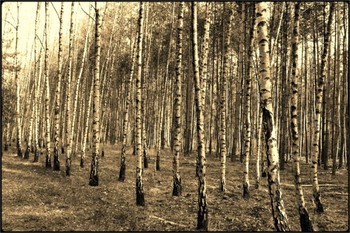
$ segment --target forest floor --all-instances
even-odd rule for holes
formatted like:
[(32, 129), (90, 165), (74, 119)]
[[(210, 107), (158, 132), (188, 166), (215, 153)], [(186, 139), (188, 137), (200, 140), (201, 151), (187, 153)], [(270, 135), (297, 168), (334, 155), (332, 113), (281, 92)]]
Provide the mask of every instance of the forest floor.
[[(72, 173), (70, 177), (65, 176), (65, 159), (61, 158), (61, 171), (55, 172), (44, 167), (45, 158), (39, 158), (39, 163), (32, 163), (33, 155), (27, 160), (16, 157), (13, 144), (9, 151), (3, 153), (2, 160), (2, 230), (7, 231), (147, 231), (195, 231), (197, 218), (197, 189), (198, 183), (195, 173), (195, 153), (187, 157), (181, 156), (180, 161), (183, 191), (182, 196), (172, 197), (172, 154), (168, 149), (161, 152), (161, 171), (155, 171), (155, 149), (149, 149), (150, 159), (149, 168), (144, 170), (145, 207), (136, 206), (135, 195), (135, 184), (136, 156), (132, 156), (132, 148), (128, 148), (127, 155), (126, 180), (122, 182), (118, 181), (120, 159), (120, 145), (105, 145), (105, 156), (99, 160), (99, 186), (93, 187), (88, 185), (90, 162), (89, 157), (83, 170), (79, 165), (79, 158), (73, 158), (72, 165)], [(239, 161), (231, 162), (228, 158), (226, 175), (227, 183), (227, 190), (225, 194), (219, 191), (220, 173), (220, 160), (212, 156), (207, 156), (207, 183), (209, 218), (209, 231), (274, 231), (266, 178), (262, 177), (260, 189), (255, 189), (255, 161), (251, 159), (250, 184), (250, 198), (246, 200), (242, 198), (242, 165)], [(309, 175), (310, 165), (301, 162), (302, 181), (306, 204), (308, 210), (317, 231), (348, 231), (348, 169), (338, 170), (336, 176), (332, 178), (331, 169), (325, 172), (322, 168), (319, 173), (319, 179), (321, 198), (326, 211), (321, 215), (314, 213), (311, 182)], [(282, 195), (291, 230), (300, 231), (294, 184), (292, 172), (292, 163), (288, 162), (281, 174)]]

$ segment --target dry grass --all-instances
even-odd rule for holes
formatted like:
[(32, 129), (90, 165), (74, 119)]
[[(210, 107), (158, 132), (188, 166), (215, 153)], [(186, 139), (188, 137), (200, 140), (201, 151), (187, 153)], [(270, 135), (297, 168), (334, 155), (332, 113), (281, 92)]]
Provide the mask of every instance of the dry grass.
[[(172, 197), (172, 153), (168, 150), (162, 151), (161, 166), (161, 171), (155, 171), (155, 151), (151, 149), (149, 168), (144, 170), (144, 187), (146, 204), (143, 208), (135, 205), (135, 171), (136, 157), (132, 155), (131, 147), (128, 151), (126, 177), (125, 182), (118, 182), (120, 153), (119, 146), (113, 145), (107, 145), (105, 151), (105, 157), (100, 160), (100, 185), (96, 187), (88, 186), (89, 171), (90, 167), (88, 160), (84, 169), (79, 168), (79, 158), (73, 159), (72, 174), (69, 178), (65, 176), (64, 167), (64, 159), (61, 158), (61, 172), (56, 172), (44, 169), (44, 158), (40, 158), (39, 163), (32, 163), (32, 154), (29, 161), (14, 157), (14, 148), (9, 152), (3, 153), (2, 162), (2, 229), (6, 231), (16, 230), (23, 231), (98, 231), (192, 231), (196, 230), (197, 204), (197, 181), (194, 164), (195, 158), (194, 154), (189, 157), (180, 157), (183, 189), (183, 195), (179, 197)], [(270, 201), (266, 184), (266, 178), (261, 178), (261, 187), (259, 191), (254, 188), (254, 160), (251, 164), (251, 197), (247, 201), (242, 198), (241, 170), (242, 164), (237, 161), (233, 163), (228, 160), (227, 167), (227, 191), (224, 195), (218, 189), (220, 178), (220, 162), (218, 158), (207, 157), (207, 179), (209, 218), (209, 227), (211, 231), (274, 231), (270, 208)], [(318, 231), (344, 231), (348, 229), (348, 170), (340, 170), (335, 178), (330, 175), (331, 171), (320, 170), (319, 183), (328, 185), (321, 186), (322, 201), (325, 207), (325, 213), (321, 215), (314, 214), (312, 200), (312, 188), (308, 185), (304, 187), (305, 199), (307, 207)], [(300, 231), (291, 167), (291, 163), (287, 163), (286, 170), (281, 171), (282, 192), (291, 230)], [(311, 184), (308, 174), (309, 165), (302, 164), (302, 178), (303, 184)]]

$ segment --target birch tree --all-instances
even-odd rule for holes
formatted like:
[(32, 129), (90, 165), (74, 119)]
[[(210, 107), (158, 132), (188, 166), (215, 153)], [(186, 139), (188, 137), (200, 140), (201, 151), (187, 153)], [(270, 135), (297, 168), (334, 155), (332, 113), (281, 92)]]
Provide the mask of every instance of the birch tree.
[(58, 62), (57, 67), (58, 65), (58, 81), (56, 90), (55, 105), (55, 120), (54, 118), (55, 124), (55, 138), (54, 147), (53, 166), (53, 170), (58, 171), (60, 170), (59, 152), (60, 132), (60, 114), (61, 98), (60, 100), (61, 95), (60, 91), (61, 91), (62, 69), (62, 36), (63, 30), (62, 32), (63, 22), (64, 2), (61, 3), (60, 18), (59, 17), (60, 24), (59, 33)]
[(19, 67), (18, 62), (18, 40), (19, 22), (19, 2), (17, 2), (17, 21), (15, 29), (16, 29), (15, 49), (15, 72), (16, 92), (16, 137), (17, 156), (22, 158), (22, 146), (21, 139), (22, 141), (21, 134), (21, 122), (20, 103), (20, 83), (18, 75), (18, 71)]
[(50, 146), (51, 148), (50, 141), (50, 113), (49, 109), (50, 101), (50, 88), (49, 84), (48, 67), (48, 21), (49, 15), (48, 8), (49, 2), (45, 2), (45, 27), (44, 25), (45, 31), (45, 48), (44, 69), (44, 73), (46, 90), (45, 101), (45, 109), (46, 117), (45, 115), (46, 129), (45, 134), (46, 142), (46, 146), (45, 144), (46, 150), (46, 168), (52, 168), (51, 159)]
[(183, 28), (184, 6), (184, 2), (180, 2), (179, 5), (178, 23), (177, 34), (177, 49), (176, 72), (175, 88), (176, 87), (174, 102), (175, 118), (174, 143), (174, 147), (173, 170), (173, 196), (178, 196), (182, 194), (182, 189), (181, 178), (179, 168), (179, 157), (181, 149), (182, 141), (181, 115), (182, 103), (182, 92), (181, 88), (182, 82), (182, 32)]
[(97, 2), (95, 2), (95, 61), (93, 89), (93, 123), (92, 130), (93, 128), (92, 149), (92, 157), (90, 174), (89, 183), (90, 186), (98, 186), (99, 184), (98, 168), (99, 162), (99, 155), (100, 137), (99, 132), (100, 126), (99, 128), (100, 120), (99, 118), (100, 114), (100, 78), (99, 74), (100, 64), (100, 50), (101, 22), (100, 12), (97, 6)]
[(260, 92), (262, 113), (263, 115), (263, 128), (265, 136), (268, 172), (268, 185), (274, 223), (275, 227), (277, 231), (289, 231), (288, 219), (285, 212), (280, 184), (279, 165), (278, 160), (279, 160), (277, 144), (276, 128), (274, 121), (274, 111), (271, 94), (272, 88), (270, 73), (270, 62), (269, 37), (267, 23), (267, 19), (270, 18), (268, 7), (268, 3), (264, 2), (260, 2), (256, 4), (257, 39), (259, 50), (259, 71), (261, 87)]
[(135, 138), (136, 148), (137, 163), (136, 172), (136, 204), (142, 206), (146, 205), (145, 204), (143, 186), (142, 175), (143, 171), (142, 162), (142, 146), (141, 142), (142, 138), (141, 105), (142, 98), (141, 91), (141, 83), (142, 61), (142, 53), (143, 31), (144, 9), (144, 3), (140, 2), (139, 12), (138, 29), (139, 34), (138, 35), (138, 39), (137, 43), (138, 43), (137, 65), (138, 69), (136, 81), (136, 140)]
[(292, 144), (292, 153), (294, 165), (294, 169), (293, 169), (295, 181), (295, 186), (298, 204), (298, 208), (300, 220), (300, 224), (302, 231), (313, 231), (313, 227), (311, 222), (309, 216), (308, 212), (305, 206), (305, 202), (302, 188), (301, 183), (299, 162), (300, 158), (299, 149), (300, 145), (298, 123), (298, 116), (299, 88), (298, 90), (299, 85), (298, 62), (299, 31), (299, 16), (300, 2), (296, 2), (298, 3), (294, 3), (294, 29), (292, 35), (292, 73), (291, 86), (292, 90), (291, 103), (291, 118)]
[(200, 82), (199, 71), (198, 41), (197, 20), (197, 2), (191, 2), (192, 16), (192, 45), (193, 63), (193, 67), (195, 86), (195, 99), (197, 114), (197, 125), (198, 155), (198, 161), (199, 165), (198, 176), (198, 206), (197, 225), (197, 229), (208, 230), (208, 211), (207, 200), (206, 175), (206, 157), (205, 152), (204, 129), (204, 124), (203, 105), (201, 96), (202, 94)]
[(326, 76), (325, 67), (327, 60), (328, 48), (330, 36), (330, 30), (333, 18), (334, 6), (335, 8), (333, 1), (330, 5), (330, 9), (326, 33), (324, 38), (324, 42), (322, 55), (319, 75), (317, 81), (315, 110), (314, 127), (315, 127), (313, 136), (312, 141), (312, 167), (311, 165), (313, 176), (313, 200), (316, 207), (316, 212), (320, 213), (324, 212), (323, 205), (321, 201), (321, 195), (319, 189), (317, 169), (318, 167), (318, 158), (320, 155), (319, 150), (320, 152), (320, 147), (319, 143), (320, 139), (320, 124), (321, 120), (322, 104), (324, 84), (325, 76)]
[(73, 37), (74, 33), (73, 31), (74, 27), (73, 26), (74, 6), (74, 2), (72, 2), (71, 7), (71, 13), (69, 37), (68, 60), (68, 72), (67, 83), (67, 87), (66, 94), (67, 92), (66, 101), (66, 133), (65, 131), (66, 138), (65, 136), (66, 144), (66, 175), (70, 177), (71, 159), (72, 149), (71, 140), (73, 132), (71, 130), (71, 122), (72, 124), (71, 117), (71, 86), (73, 71)]

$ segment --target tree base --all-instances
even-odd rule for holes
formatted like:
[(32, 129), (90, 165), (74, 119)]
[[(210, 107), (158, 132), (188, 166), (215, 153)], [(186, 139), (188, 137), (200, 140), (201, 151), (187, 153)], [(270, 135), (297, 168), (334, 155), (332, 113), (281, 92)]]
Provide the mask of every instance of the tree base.
[(208, 211), (206, 206), (201, 206), (198, 211), (197, 222), (197, 230), (208, 231), (209, 220), (208, 219)]
[(260, 187), (260, 183), (258, 181), (255, 185), (255, 189), (259, 189)]
[(308, 213), (306, 209), (305, 208), (301, 208), (299, 209), (300, 221), (301, 231), (304, 232), (312, 232), (314, 231), (313, 226)]
[(92, 157), (93, 158), (92, 160), (90, 174), (89, 181), (89, 185), (92, 186), (97, 186), (99, 185), (98, 168), (98, 154), (93, 152)]
[(30, 151), (29, 147), (28, 146), (24, 154), (24, 159), (29, 159)]
[(48, 154), (46, 154), (46, 163), (45, 164), (46, 168), (51, 168), (52, 167), (51, 162), (50, 155)]
[(57, 148), (54, 148), (53, 164), (53, 170), (55, 171), (59, 171), (60, 169), (60, 163), (59, 159), (58, 150)]
[(22, 157), (22, 150), (18, 148), (17, 151), (17, 155), (18, 157)]
[(71, 160), (72, 159), (68, 158), (66, 160), (66, 176), (70, 176), (71, 166)]
[(118, 180), (122, 182), (124, 182), (125, 178), (126, 166), (125, 161), (122, 161), (121, 164), (119, 176)]
[(317, 192), (313, 194), (314, 200), (314, 202), (316, 206), (315, 211), (320, 214), (321, 213), (325, 212), (324, 211), (323, 205), (320, 200), (320, 194), (321, 193)]
[(39, 153), (37, 149), (35, 149), (34, 152), (34, 157), (33, 162), (35, 163), (39, 161)]
[(94, 175), (90, 174), (89, 183), (90, 186), (98, 186), (99, 182), (98, 175)]
[(141, 182), (140, 177), (137, 177), (136, 180), (136, 205), (140, 206), (144, 206), (145, 204), (143, 188)]
[(219, 187), (220, 191), (225, 192), (226, 190), (226, 185), (224, 181), (222, 181), (221, 180), (220, 185)]
[(159, 171), (160, 169), (160, 158), (159, 153), (158, 151), (156, 158), (156, 171)]
[(249, 199), (250, 196), (249, 187), (247, 183), (244, 183), (243, 186), (243, 198), (245, 199)]
[(182, 189), (181, 178), (177, 177), (174, 177), (173, 186), (173, 191), (172, 195), (175, 196), (181, 196), (182, 192)]

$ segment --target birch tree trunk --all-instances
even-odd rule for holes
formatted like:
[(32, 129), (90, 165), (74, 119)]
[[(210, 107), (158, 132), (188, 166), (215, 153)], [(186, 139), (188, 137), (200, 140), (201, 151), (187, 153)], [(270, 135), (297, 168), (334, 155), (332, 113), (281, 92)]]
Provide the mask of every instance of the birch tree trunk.
[[(69, 140), (70, 140), (70, 144), (71, 148), (73, 147), (73, 139), (74, 135), (76, 135), (75, 142), (77, 146), (78, 143), (78, 139), (77, 141), (78, 133), (78, 132), (75, 134), (75, 125), (79, 125), (79, 117), (77, 124), (75, 124), (76, 122), (77, 108), (79, 91), (81, 90), (79, 87), (82, 77), (84, 66), (86, 58), (89, 40), (89, 35), (91, 18), (89, 18), (89, 20), (85, 40), (83, 52), (81, 61), (79, 61), (81, 64), (77, 81), (75, 90), (74, 101), (73, 114), (72, 118), (71, 131), (72, 135)], [(73, 151), (72, 149), (70, 150)], [(74, 154), (76, 151), (75, 149), (75, 151)]]
[(197, 229), (201, 229), (208, 230), (208, 209), (207, 202), (206, 175), (206, 157), (205, 152), (204, 129), (204, 117), (202, 109), (203, 108), (202, 97), (201, 99), (202, 92), (200, 83), (199, 70), (198, 42), (197, 23), (197, 2), (191, 2), (192, 14), (192, 29), (193, 35), (192, 41), (193, 63), (194, 78), (195, 84), (195, 98), (197, 115), (197, 129), (198, 151), (198, 159), (199, 163), (198, 178), (198, 206), (197, 225)]
[(319, 190), (317, 171), (318, 163), (319, 151), (320, 127), (322, 107), (323, 89), (324, 82), (325, 76), (325, 66), (327, 61), (328, 47), (329, 40), (330, 36), (330, 30), (333, 18), (334, 4), (333, 1), (330, 5), (330, 10), (329, 17), (327, 25), (327, 29), (324, 40), (324, 44), (321, 62), (319, 76), (317, 81), (316, 96), (316, 105), (315, 103), (316, 116), (314, 119), (314, 126), (315, 128), (312, 140), (312, 166), (311, 166), (313, 174), (313, 200), (316, 207), (316, 213), (320, 213), (324, 212), (323, 206), (320, 198), (321, 196)]
[(58, 81), (56, 90), (55, 105), (55, 137), (53, 163), (53, 170), (55, 171), (59, 171), (60, 169), (59, 153), (60, 131), (60, 114), (61, 98), (60, 100), (61, 95), (60, 91), (61, 91), (62, 68), (62, 32), (63, 22), (64, 2), (62, 2), (61, 4), (60, 19), (59, 17), (60, 25), (59, 32), (58, 63)]
[(74, 6), (74, 2), (72, 2), (71, 7), (71, 20), (70, 24), (69, 41), (69, 47), (68, 68), (67, 87), (66, 92), (67, 90), (66, 97), (66, 120), (67, 124), (66, 129), (66, 137), (65, 139), (67, 143), (66, 146), (66, 176), (70, 176), (71, 158), (72, 148), (71, 144), (73, 135), (72, 137), (73, 132), (71, 130), (71, 123), (72, 123), (70, 115), (71, 113), (71, 84), (73, 72), (73, 40), (73, 26)]
[(16, 128), (17, 140), (16, 138), (17, 155), (18, 157), (22, 157), (22, 153), (21, 132), (21, 122), (20, 103), (20, 83), (18, 75), (18, 71), (19, 67), (18, 62), (18, 41), (19, 21), (19, 4), (17, 1), (17, 23), (15, 28), (16, 30), (15, 50), (15, 72), (16, 92), (16, 122), (17, 130)]
[[(38, 111), (40, 111), (39, 106), (39, 95), (41, 87), (41, 60), (42, 62), (41, 55), (41, 51), (40, 49), (39, 57), (37, 62), (39, 63), (38, 66), (38, 72), (35, 93), (35, 113), (34, 132), (34, 157), (33, 162), (38, 162), (39, 160), (39, 154), (41, 150), (39, 147), (39, 122)], [(35, 33), (37, 32), (39, 9), (40, 11), (40, 2), (38, 2), (37, 6), (35, 28)], [(34, 43), (36, 43), (36, 39), (35, 38)], [(36, 66), (35, 69), (36, 71)]]
[(302, 232), (306, 231), (308, 232), (313, 231), (313, 227), (307, 210), (305, 204), (302, 186), (301, 187), (300, 168), (299, 163), (300, 157), (300, 153), (299, 149), (300, 145), (298, 123), (298, 117), (299, 87), (299, 83), (298, 64), (299, 28), (299, 16), (300, 2), (296, 2), (298, 3), (294, 3), (294, 29), (292, 35), (292, 48), (291, 52), (292, 60), (292, 67), (291, 88), (292, 92), (291, 101), (291, 118), (292, 144), (292, 154), (294, 165), (294, 169), (293, 169), (295, 181), (295, 186), (297, 198), (298, 208), (300, 220), (300, 225)]
[[(255, 19), (254, 15), (252, 13), (252, 19), (249, 37), (248, 53), (247, 66), (245, 78), (245, 95), (246, 99), (245, 104), (245, 127), (245, 138), (244, 143), (245, 143), (244, 147), (245, 149), (243, 157), (243, 198), (249, 198), (249, 160), (251, 148), (251, 68), (252, 52), (253, 48)], [(252, 12), (255, 12), (255, 4), (253, 1), (251, 8)]]
[(90, 186), (98, 186), (99, 182), (98, 170), (99, 160), (100, 138), (99, 132), (100, 126), (100, 79), (99, 73), (100, 67), (100, 50), (101, 22), (100, 11), (97, 6), (97, 2), (95, 2), (95, 15), (96, 13), (95, 20), (95, 61), (93, 89), (93, 127), (92, 150), (92, 157), (90, 174), (89, 183)]
[(92, 97), (93, 93), (94, 83), (94, 77), (92, 77), (92, 81), (89, 93), (89, 98), (88, 103), (86, 116), (85, 129), (84, 133), (83, 140), (82, 152), (80, 162), (80, 167), (83, 168), (84, 166), (85, 159), (86, 155), (86, 148), (87, 138), (89, 130), (90, 117)]
[(137, 44), (135, 40), (132, 52), (132, 61), (130, 71), (130, 75), (126, 85), (127, 91), (127, 95), (126, 102), (124, 110), (123, 130), (123, 134), (121, 155), (120, 166), (119, 181), (123, 181), (125, 180), (126, 162), (126, 151), (127, 135), (127, 131), (129, 119), (129, 108), (131, 96), (131, 90), (132, 80), (134, 72), (134, 66), (136, 58), (136, 49), (138, 44)]
[(261, 83), (261, 87), (260, 91), (262, 112), (263, 116), (263, 127), (265, 135), (268, 172), (268, 184), (272, 210), (272, 215), (275, 227), (277, 231), (289, 231), (288, 220), (283, 204), (282, 195), (280, 184), (279, 165), (278, 160), (279, 160), (276, 136), (276, 130), (274, 120), (274, 109), (273, 109), (271, 93), (272, 89), (270, 73), (270, 52), (268, 47), (269, 43), (269, 37), (268, 33), (267, 20), (269, 18), (268, 4), (265, 2), (258, 2), (256, 6), (257, 33), (259, 49), (259, 71)]
[(142, 172), (143, 174), (142, 159), (142, 146), (141, 142), (142, 138), (141, 105), (142, 98), (141, 91), (141, 83), (142, 61), (142, 53), (143, 31), (144, 9), (144, 3), (140, 1), (138, 26), (139, 30), (138, 39), (137, 44), (138, 42), (138, 47), (137, 62), (138, 70), (136, 82), (136, 140), (135, 138), (136, 148), (137, 163), (136, 172), (136, 204), (140, 206), (144, 206), (145, 204), (143, 187)]
[(50, 113), (49, 109), (50, 101), (50, 88), (49, 84), (48, 67), (48, 17), (49, 19), (48, 8), (49, 2), (45, 2), (45, 27), (44, 25), (45, 31), (45, 50), (44, 69), (44, 73), (46, 89), (45, 102), (45, 109), (46, 117), (45, 115), (46, 121), (45, 119), (46, 125), (45, 137), (46, 139), (46, 168), (51, 168), (52, 166), (51, 162), (50, 145)]
[[(226, 191), (226, 179), (225, 175), (226, 171), (226, 159), (227, 155), (226, 144), (226, 92), (227, 79), (229, 74), (229, 55), (230, 49), (231, 29), (231, 25), (233, 18), (233, 14), (232, 10), (229, 6), (226, 24), (228, 26), (227, 30), (227, 34), (225, 35), (224, 42), (224, 49), (223, 68), (222, 83), (220, 105), (221, 122), (220, 133), (220, 142), (221, 150), (220, 148), (221, 170), (221, 178), (220, 182), (219, 189), (224, 192)], [(226, 4), (224, 2), (224, 9), (226, 8)], [(203, 100), (201, 104), (204, 104)], [(203, 106), (204, 109), (204, 105)]]
[(176, 72), (175, 89), (176, 87), (174, 102), (175, 123), (174, 138), (174, 147), (173, 170), (173, 191), (172, 196), (180, 196), (182, 192), (182, 188), (181, 179), (179, 168), (179, 157), (181, 149), (183, 136), (182, 134), (181, 121), (182, 99), (182, 91), (181, 87), (182, 83), (182, 32), (183, 28), (184, 6), (184, 2), (180, 2), (179, 7), (177, 35), (177, 53), (176, 68)]

